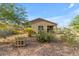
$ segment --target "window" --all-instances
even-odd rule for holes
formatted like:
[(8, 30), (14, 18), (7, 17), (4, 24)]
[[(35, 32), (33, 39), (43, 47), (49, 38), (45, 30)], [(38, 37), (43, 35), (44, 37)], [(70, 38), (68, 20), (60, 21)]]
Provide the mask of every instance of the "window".
[(38, 26), (38, 30), (44, 30), (43, 26)]

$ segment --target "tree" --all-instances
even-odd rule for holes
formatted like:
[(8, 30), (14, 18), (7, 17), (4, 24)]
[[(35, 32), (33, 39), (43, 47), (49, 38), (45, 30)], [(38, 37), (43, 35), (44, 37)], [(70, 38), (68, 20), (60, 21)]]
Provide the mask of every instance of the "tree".
[(79, 15), (78, 15), (74, 17), (73, 21), (71, 21), (70, 26), (74, 29), (79, 32)]
[(22, 20), (25, 20), (27, 16), (26, 14), (27, 14), (26, 10), (21, 6), (17, 5), (19, 4), (7, 3), (2, 3), (4, 4), (0, 4), (0, 18), (5, 19), (7, 19), (7, 21), (14, 23), (20, 24)]
[(24, 27), (31, 27), (31, 23), (29, 21), (25, 21), (27, 22), (23, 23)]

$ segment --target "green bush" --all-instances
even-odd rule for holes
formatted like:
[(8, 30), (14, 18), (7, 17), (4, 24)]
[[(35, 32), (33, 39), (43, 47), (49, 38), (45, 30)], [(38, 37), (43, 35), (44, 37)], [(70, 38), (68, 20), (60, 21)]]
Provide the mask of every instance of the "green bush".
[(24, 28), (24, 31), (28, 33), (28, 37), (31, 37), (34, 32), (32, 28), (28, 27), (29, 28)]
[(19, 31), (17, 30), (12, 30), (12, 34), (19, 34)]
[(47, 42), (49, 42), (54, 39), (52, 34), (51, 33), (39, 32), (39, 34), (37, 34), (37, 40), (42, 43)]
[(66, 43), (72, 44), (76, 43), (76, 36), (72, 31), (68, 29), (64, 29), (63, 32), (62, 36), (61, 34), (61, 40), (64, 42), (68, 42)]
[(5, 23), (1, 23), (0, 21), (0, 30), (7, 30), (8, 29), (8, 25)]

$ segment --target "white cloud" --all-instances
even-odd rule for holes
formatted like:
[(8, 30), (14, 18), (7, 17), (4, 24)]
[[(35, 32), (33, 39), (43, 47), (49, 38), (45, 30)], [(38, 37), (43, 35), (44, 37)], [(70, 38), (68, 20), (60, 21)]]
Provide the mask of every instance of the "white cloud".
[(69, 8), (71, 8), (76, 4), (72, 3), (67, 7)]
[(77, 10), (76, 8), (73, 12), (72, 10), (70, 13), (69, 12), (67, 16), (68, 16), (72, 17), (70, 16), (75, 17), (77, 15), (79, 15), (79, 7)]
[(78, 9), (73, 12), (73, 13), (77, 15), (79, 14), (79, 9)]
[(70, 22), (73, 18), (74, 17), (79, 14), (79, 9), (75, 9), (75, 10), (68, 13), (64, 15), (54, 17), (46, 18), (46, 19), (57, 23), (60, 27), (67, 26), (71, 23)]
[(46, 18), (45, 19), (49, 20), (58, 24), (59, 28), (60, 27), (66, 26), (65, 27), (69, 25), (72, 19), (77, 15), (79, 15), (79, 9), (75, 9), (75, 10), (68, 13), (64, 15), (54, 17)]
[(52, 18), (54, 19), (58, 19), (64, 17), (62, 16), (58, 16), (56, 17)]
[[(50, 21), (57, 23), (59, 27), (64, 27), (62, 26), (67, 27), (68, 26), (73, 18), (74, 17), (77, 15), (79, 15), (79, 9), (75, 9), (75, 10), (68, 13), (67, 14), (54, 17), (51, 17), (47, 18), (41, 17), (43, 18)], [(37, 18), (34, 16), (32, 17), (28, 17), (31, 19)]]
[(66, 18), (65, 16), (58, 16), (56, 17), (44, 18), (44, 19), (54, 22), (58, 24), (58, 27), (63, 27), (64, 26), (65, 27), (69, 25), (70, 18)]

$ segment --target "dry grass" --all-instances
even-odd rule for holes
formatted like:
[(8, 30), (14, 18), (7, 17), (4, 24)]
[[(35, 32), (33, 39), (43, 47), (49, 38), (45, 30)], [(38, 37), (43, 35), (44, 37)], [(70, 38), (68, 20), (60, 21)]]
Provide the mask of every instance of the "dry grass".
[(74, 55), (79, 56), (79, 49), (78, 45), (74, 47), (72, 47), (65, 43), (59, 41), (57, 42), (44, 43), (44, 44), (39, 43), (34, 39), (36, 38), (29, 38), (26, 43), (28, 44), (24, 47), (17, 48), (13, 46), (11, 45), (13, 44), (0, 44), (0, 55), (3, 56), (7, 55), (10, 56), (40, 56), (38, 55), (45, 56), (65, 56), (63, 55), (67, 56)]

